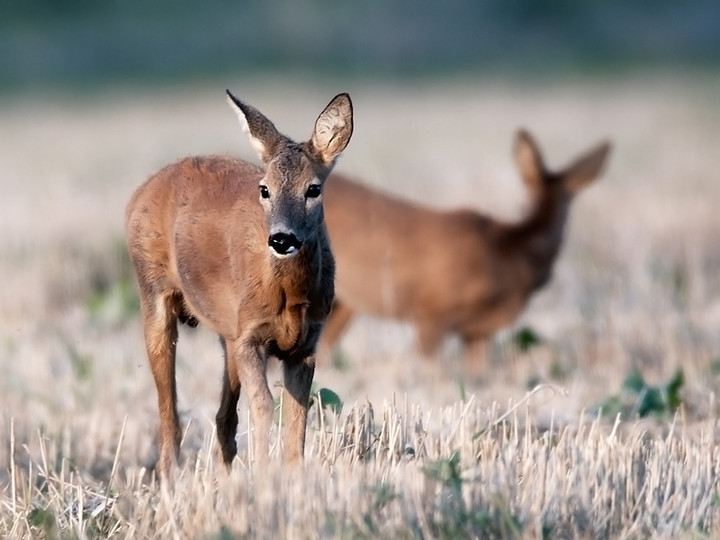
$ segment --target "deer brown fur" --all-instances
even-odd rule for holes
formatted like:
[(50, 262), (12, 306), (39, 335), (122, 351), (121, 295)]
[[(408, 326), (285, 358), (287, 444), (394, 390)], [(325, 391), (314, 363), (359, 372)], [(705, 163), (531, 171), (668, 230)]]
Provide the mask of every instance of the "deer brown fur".
[(334, 264), (323, 219), (322, 188), (335, 160), (349, 142), (353, 126), (351, 101), (345, 93), (335, 97), (317, 119), (310, 141), (298, 144), (278, 132), (273, 124), (258, 111), (228, 93), (228, 98), (266, 169), (228, 157), (189, 157), (161, 170), (135, 192), (126, 210), (127, 243), (139, 287), (147, 353), (156, 385), (160, 419), (158, 472), (166, 478), (177, 462), (181, 434), (178, 420), (175, 371), (175, 354), (178, 321), (194, 325), (200, 321), (219, 334), (225, 357), (221, 402), (216, 418), (218, 443), (223, 460), (229, 466), (236, 453), (237, 407), (241, 387), (247, 392), (254, 431), (254, 455), (256, 464), (268, 460), (268, 439), (274, 404), (265, 375), (268, 356), (275, 356), (283, 362), (285, 390), (283, 418), (285, 460), (299, 462), (303, 454), (309, 392), (314, 372), (316, 343), (333, 301)]
[(559, 172), (548, 171), (534, 139), (525, 131), (518, 131), (514, 148), (514, 157), (531, 199), (533, 207), (520, 223), (505, 223), (471, 210), (441, 211), (423, 207), (379, 192), (335, 174), (325, 193), (326, 220), (337, 265), (336, 298), (319, 346), (320, 357), (327, 355), (356, 312), (412, 322), (417, 329), (419, 346), (424, 355), (432, 354), (447, 334), (458, 334), (466, 345), (468, 355), (473, 356), (493, 333), (514, 321), (524, 308), (532, 293), (547, 282), (561, 245), (569, 206), (577, 192), (599, 175), (610, 149), (609, 143), (602, 143)]

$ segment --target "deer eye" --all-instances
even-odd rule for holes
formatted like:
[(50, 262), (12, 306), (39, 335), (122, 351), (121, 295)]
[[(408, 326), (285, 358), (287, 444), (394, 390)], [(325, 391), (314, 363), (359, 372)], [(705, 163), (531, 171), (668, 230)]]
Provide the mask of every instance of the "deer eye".
[(306, 194), (306, 198), (316, 198), (320, 196), (321, 192), (321, 186), (318, 184), (311, 184), (307, 189)]
[(268, 199), (270, 196), (268, 188), (264, 185), (260, 185), (259, 188), (261, 197), (265, 199)]

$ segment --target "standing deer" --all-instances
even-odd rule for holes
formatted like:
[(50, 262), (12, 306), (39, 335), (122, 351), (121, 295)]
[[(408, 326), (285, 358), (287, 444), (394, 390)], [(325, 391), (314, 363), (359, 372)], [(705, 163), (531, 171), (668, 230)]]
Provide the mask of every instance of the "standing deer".
[(504, 223), (470, 210), (435, 211), (380, 193), (334, 174), (325, 195), (326, 220), (337, 265), (336, 298), (321, 340), (319, 357), (326, 357), (356, 312), (413, 322), (417, 330), (420, 350), (426, 356), (433, 352), (447, 334), (458, 334), (466, 345), (467, 357), (474, 356), (483, 349), (486, 339), (499, 329), (513, 322), (523, 309), (532, 293), (547, 282), (559, 251), (570, 204), (576, 194), (599, 175), (610, 149), (608, 142), (602, 143), (559, 172), (551, 172), (545, 166), (538, 147), (528, 132), (520, 130), (516, 136), (514, 156), (522, 178), (531, 196), (532, 208), (526, 218), (518, 223)]
[(256, 465), (268, 462), (268, 440), (274, 405), (265, 374), (268, 355), (282, 360), (286, 393), (284, 401), (284, 459), (289, 462), (299, 462), (303, 456), (309, 394), (315, 366), (315, 347), (333, 301), (335, 267), (323, 218), (323, 185), (339, 154), (346, 148), (353, 130), (352, 104), (348, 94), (338, 94), (317, 118), (310, 141), (298, 143), (279, 133), (271, 121), (227, 91), (228, 100), (266, 169), (227, 157), (189, 157), (159, 171), (134, 193), (126, 210), (127, 244), (138, 282), (147, 353), (157, 392), (160, 419), (158, 472), (165, 479), (177, 463), (181, 436), (177, 408), (175, 361), (178, 321), (196, 325), (199, 320), (219, 334), (225, 358), (221, 403), (216, 417), (217, 438), (223, 461), (229, 467), (236, 453), (237, 405), (242, 385), (247, 393), (254, 430), (254, 458)]

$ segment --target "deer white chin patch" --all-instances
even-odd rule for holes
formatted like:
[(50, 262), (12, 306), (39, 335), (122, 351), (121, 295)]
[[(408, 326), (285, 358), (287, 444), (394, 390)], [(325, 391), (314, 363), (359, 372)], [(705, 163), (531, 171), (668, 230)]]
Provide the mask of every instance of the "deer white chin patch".
[(287, 253), (282, 254), (277, 252), (276, 250), (269, 246), (268, 248), (271, 253), (275, 258), (282, 259), (286, 259), (291, 258), (295, 256), (299, 253), (299, 249), (295, 247), (290, 247)]

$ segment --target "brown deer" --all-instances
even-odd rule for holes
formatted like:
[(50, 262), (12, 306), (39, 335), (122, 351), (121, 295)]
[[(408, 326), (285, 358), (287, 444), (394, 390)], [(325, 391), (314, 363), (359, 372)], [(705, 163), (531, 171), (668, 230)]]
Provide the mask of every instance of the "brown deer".
[(559, 251), (570, 204), (576, 194), (599, 175), (610, 149), (608, 142), (602, 143), (559, 172), (549, 171), (545, 166), (539, 149), (530, 134), (521, 130), (516, 136), (514, 156), (522, 178), (531, 195), (532, 207), (525, 219), (518, 223), (504, 223), (470, 210), (439, 211), (426, 208), (377, 192), (334, 174), (325, 194), (326, 221), (337, 266), (336, 298), (321, 340), (319, 357), (327, 356), (354, 314), (361, 313), (412, 322), (417, 329), (420, 351), (427, 356), (433, 352), (447, 334), (458, 334), (465, 344), (468, 359), (483, 350), (485, 341), (496, 331), (513, 322), (523, 309), (532, 293), (547, 282)]
[(228, 100), (266, 168), (227, 157), (189, 157), (164, 168), (135, 191), (126, 211), (127, 244), (138, 282), (147, 352), (157, 391), (160, 421), (158, 473), (164, 479), (176, 466), (181, 437), (177, 408), (175, 362), (178, 321), (194, 325), (200, 321), (219, 334), (225, 357), (221, 402), (216, 418), (217, 437), (222, 458), (228, 468), (236, 454), (237, 408), (241, 385), (247, 393), (254, 430), (254, 463), (262, 464), (268, 461), (268, 440), (274, 405), (265, 374), (268, 356), (274, 356), (283, 362), (285, 394), (283, 416), (284, 459), (288, 462), (299, 462), (303, 456), (309, 394), (315, 367), (315, 347), (333, 301), (335, 267), (323, 218), (323, 185), (338, 156), (346, 148), (353, 130), (352, 104), (348, 94), (338, 94), (317, 118), (310, 141), (297, 143), (278, 132), (271, 120), (227, 91)]

